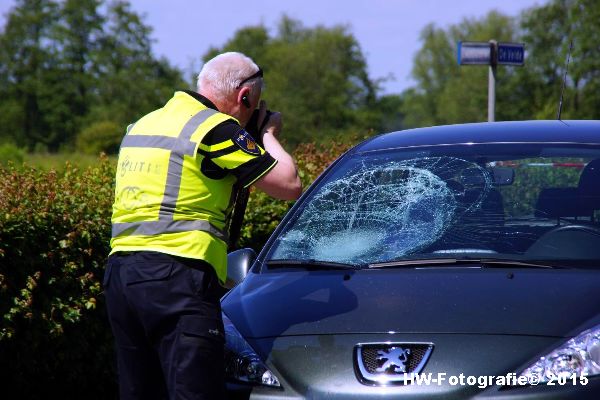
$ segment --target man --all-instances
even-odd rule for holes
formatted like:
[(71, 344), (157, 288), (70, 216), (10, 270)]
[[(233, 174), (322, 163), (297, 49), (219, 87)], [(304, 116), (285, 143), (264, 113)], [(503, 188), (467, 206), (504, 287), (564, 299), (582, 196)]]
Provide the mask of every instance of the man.
[[(294, 160), (281, 146), (277, 138), (281, 130), (280, 113), (270, 113), (265, 125), (266, 103), (259, 101), (263, 84), (262, 72), (251, 59), (239, 53), (224, 53), (207, 62), (198, 76), (198, 92), (179, 91), (163, 106), (130, 125), (121, 145), (116, 176), (115, 201), (113, 205), (111, 251), (104, 280), (107, 309), (116, 344), (121, 399), (221, 399), (224, 391), (223, 351), (224, 337), (219, 299), (226, 276), (227, 225), (237, 190), (254, 185), (273, 197), (290, 200), (298, 198), (302, 190)], [(264, 149), (243, 129), (258, 106)]]

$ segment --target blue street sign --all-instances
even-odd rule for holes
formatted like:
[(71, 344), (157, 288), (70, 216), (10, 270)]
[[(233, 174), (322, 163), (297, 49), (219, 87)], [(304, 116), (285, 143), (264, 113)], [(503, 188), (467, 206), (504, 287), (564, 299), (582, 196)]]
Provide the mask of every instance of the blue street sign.
[(491, 49), (491, 44), (488, 42), (465, 42), (459, 41), (457, 51), (457, 60), (459, 65), (490, 65), (492, 52)]
[(488, 77), (488, 121), (491, 122), (495, 121), (495, 95), (496, 75), (497, 65), (505, 65), (522, 66), (524, 63), (524, 44), (518, 43), (497, 43), (494, 39), (487, 42), (465, 42), (459, 41), (457, 48), (457, 60), (459, 65), (488, 65), (489, 72)]
[(497, 52), (497, 64), (504, 65), (511, 65), (522, 66), (524, 63), (524, 44), (518, 43), (498, 43)]

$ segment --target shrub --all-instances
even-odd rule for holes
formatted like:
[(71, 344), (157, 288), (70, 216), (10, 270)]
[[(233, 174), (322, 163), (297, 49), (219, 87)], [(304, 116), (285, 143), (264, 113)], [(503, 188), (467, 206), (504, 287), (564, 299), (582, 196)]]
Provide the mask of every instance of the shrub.
[(114, 393), (114, 380), (112, 340), (104, 312), (101, 284), (110, 233), (110, 213), (113, 194), (113, 169), (104, 157), (97, 167), (82, 171), (68, 164), (62, 174), (31, 169), (0, 168), (0, 280), (0, 360), (0, 381), (5, 381), (4, 388), (18, 388), (19, 398), (42, 398), (52, 394), (74, 398), (106, 398), (107, 393)]
[[(101, 285), (110, 239), (110, 220), (113, 197), (115, 168), (105, 155), (96, 166), (81, 170), (68, 162), (62, 172), (0, 166), (0, 332), (0, 380), (7, 396), (7, 387), (19, 394), (13, 398), (26, 398), (103, 399), (116, 397), (116, 377), (112, 335), (106, 317)], [(260, 250), (291, 204), (273, 200), (259, 191), (252, 191), (239, 245)], [(335, 144), (326, 148), (304, 143), (294, 152), (305, 187), (349, 145)]]
[(112, 154), (117, 154), (124, 134), (124, 128), (111, 121), (100, 121), (92, 124), (81, 131), (77, 137), (76, 142), (76, 149), (81, 152), (86, 154), (97, 155), (101, 153)]
[(0, 144), (0, 165), (6, 165), (10, 162), (16, 164), (21, 164), (24, 160), (24, 156), (25, 152), (14, 144), (9, 142)]

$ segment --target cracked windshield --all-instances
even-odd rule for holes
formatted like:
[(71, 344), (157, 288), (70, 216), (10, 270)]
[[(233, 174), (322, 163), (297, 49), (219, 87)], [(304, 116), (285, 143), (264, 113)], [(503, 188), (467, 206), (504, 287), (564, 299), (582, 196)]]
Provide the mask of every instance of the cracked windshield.
[[(566, 258), (585, 259), (598, 255), (585, 250), (585, 246), (599, 247), (598, 218), (591, 207), (586, 207), (586, 192), (594, 192), (600, 181), (593, 160), (600, 157), (599, 149), (532, 145), (497, 145), (456, 146), (419, 151), (399, 150), (359, 154), (344, 160), (329, 172), (291, 218), (269, 252), (268, 260), (312, 260), (344, 263), (358, 266), (391, 261), (430, 258), (503, 258), (521, 260), (541, 260)], [(583, 243), (582, 248), (573, 250), (571, 242)], [(563, 243), (557, 248), (556, 241)]]

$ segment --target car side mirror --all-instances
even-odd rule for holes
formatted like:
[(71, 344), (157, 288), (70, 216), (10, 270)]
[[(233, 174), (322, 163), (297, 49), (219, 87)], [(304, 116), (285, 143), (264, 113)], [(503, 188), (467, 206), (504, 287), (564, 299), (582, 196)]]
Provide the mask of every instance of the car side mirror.
[(244, 280), (252, 264), (257, 257), (256, 252), (250, 248), (244, 248), (242, 249), (236, 250), (228, 254), (227, 259), (227, 280), (225, 285), (229, 290)]

